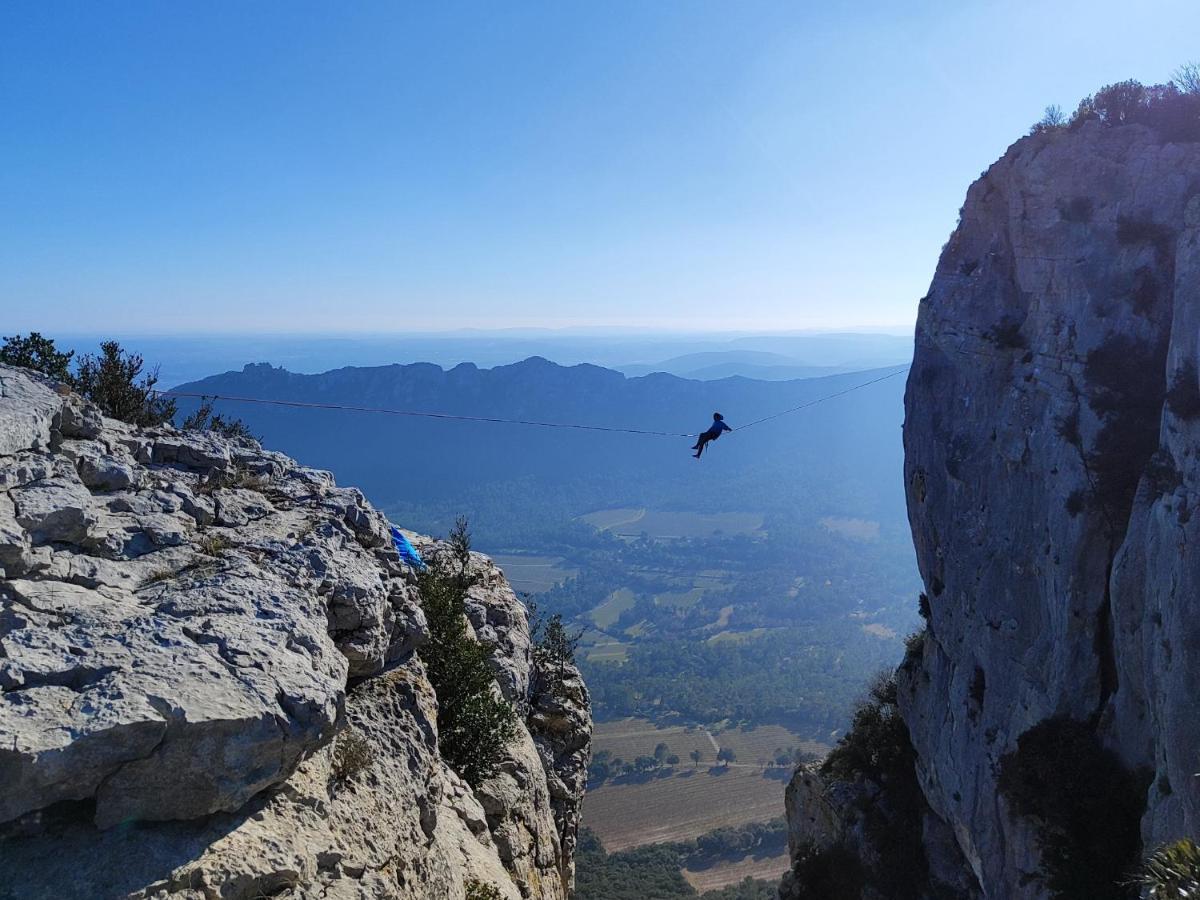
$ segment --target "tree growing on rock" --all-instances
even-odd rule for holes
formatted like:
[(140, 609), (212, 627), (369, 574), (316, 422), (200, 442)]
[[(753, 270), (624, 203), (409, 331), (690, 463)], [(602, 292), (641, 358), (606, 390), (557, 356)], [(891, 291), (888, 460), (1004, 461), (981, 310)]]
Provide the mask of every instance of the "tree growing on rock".
[(100, 354), (86, 354), (79, 359), (74, 381), (76, 389), (100, 408), (104, 415), (140, 426), (151, 426), (170, 421), (177, 411), (174, 400), (159, 395), (155, 389), (158, 379), (158, 369), (144, 371), (144, 360), (141, 355), (125, 351), (116, 340), (102, 343)]
[(460, 517), (448, 540), (452, 551), (449, 557), (434, 558), (428, 569), (419, 576), (419, 586), (431, 640), (420, 651), (438, 699), (439, 750), (446, 763), (474, 787), (495, 773), (516, 728), (516, 715), (512, 705), (500, 696), (490, 664), (494, 645), (477, 640), (469, 628), (465, 610), (466, 595), (476, 578), (471, 569), (470, 532), (466, 520)]
[(555, 693), (560, 691), (568, 675), (568, 669), (574, 666), (576, 652), (582, 637), (583, 631), (571, 631), (564, 624), (561, 614), (556, 613), (543, 622), (537, 614), (536, 606), (531, 606), (532, 636), (534, 644), (533, 651), (534, 661), (548, 679), (550, 690)]

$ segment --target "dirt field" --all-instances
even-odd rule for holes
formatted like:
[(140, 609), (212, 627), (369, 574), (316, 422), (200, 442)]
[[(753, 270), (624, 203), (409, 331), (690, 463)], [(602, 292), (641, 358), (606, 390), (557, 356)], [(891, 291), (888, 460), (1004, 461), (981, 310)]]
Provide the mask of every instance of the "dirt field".
[(645, 844), (687, 840), (718, 828), (774, 819), (783, 816), (784, 781), (763, 777), (760, 768), (733, 766), (714, 775), (704, 765), (694, 771), (684, 756), (685, 764), (678, 767), (674, 775), (631, 784), (607, 784), (586, 793), (583, 822), (594, 829), (610, 852)]
[(777, 882), (788, 868), (790, 861), (786, 851), (778, 855), (762, 858), (747, 857), (742, 860), (693, 872), (686, 869), (682, 870), (685, 879), (700, 893), (738, 883), (747, 877)]

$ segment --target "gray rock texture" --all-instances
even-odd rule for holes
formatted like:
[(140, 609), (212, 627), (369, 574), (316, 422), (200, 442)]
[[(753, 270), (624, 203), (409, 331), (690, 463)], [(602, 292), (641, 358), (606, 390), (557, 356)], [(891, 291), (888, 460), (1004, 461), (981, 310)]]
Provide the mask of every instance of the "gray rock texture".
[(1141, 125), (1106, 129), (1097, 123), (1022, 139), (970, 189), (959, 226), (943, 252), (929, 295), (920, 303), (915, 358), (906, 394), (905, 465), (911, 526), (932, 612), (920, 664), (902, 669), (901, 706), (916, 748), (924, 791), (933, 809), (949, 824), (987, 896), (1002, 897), (1040, 869), (1031, 823), (1014, 815), (997, 789), (997, 764), (1027, 729), (1054, 715), (1089, 723), (1130, 768), (1153, 771), (1142, 832), (1147, 844), (1200, 832), (1200, 781), (1195, 776), (1200, 736), (1200, 596), (1196, 589), (1200, 560), (1191, 550), (1197, 483), (1197, 362), (1200, 302), (1200, 145), (1164, 143)]
[(357, 492), (250, 441), (233, 441), (212, 433), (136, 428), (111, 420), (61, 386), (28, 372), (0, 366), (0, 785), (0, 896), (35, 898), (463, 897), (469, 881), (495, 885), (504, 897), (561, 900), (568, 894), (592, 726), (586, 689), (575, 671), (552, 699), (539, 690), (525, 610), (490, 560), (474, 557), (482, 578), (471, 596), (470, 617), (479, 636), (495, 643), (497, 686), (520, 709), (522, 725), (499, 775), (474, 791), (445, 766), (437, 752), (437, 700), (419, 659), (426, 628), (415, 578), (393, 550), (385, 519)]
[[(1200, 441), (1200, 144), (1169, 144), (1139, 124), (1107, 128), (1093, 122), (1076, 129), (1055, 129), (1017, 141), (969, 190), (958, 227), (943, 250), (929, 293), (920, 303), (914, 358), (906, 393), (905, 472), (910, 521), (930, 609), (928, 629), (899, 670), (899, 706), (910, 733), (921, 790), (929, 808), (926, 853), (948, 881), (958, 866), (964, 884), (988, 898), (1046, 897), (1035, 821), (1018, 815), (997, 785), (1001, 762), (1027, 730), (1053, 716), (1084, 723), (1132, 771), (1147, 774), (1142, 836), (1146, 847), (1200, 832), (1200, 576), (1197, 449)], [(795, 840), (853, 838), (853, 802), (802, 772), (788, 796)]]

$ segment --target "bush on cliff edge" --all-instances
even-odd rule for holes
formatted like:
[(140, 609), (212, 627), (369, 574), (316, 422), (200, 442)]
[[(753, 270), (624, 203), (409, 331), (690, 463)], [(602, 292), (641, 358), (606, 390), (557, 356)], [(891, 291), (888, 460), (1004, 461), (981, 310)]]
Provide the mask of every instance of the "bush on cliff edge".
[(490, 662), (494, 646), (476, 639), (469, 631), (465, 610), (467, 592), (477, 579), (470, 566), (470, 533), (465, 520), (460, 518), (449, 538), (452, 554), (434, 559), (429, 569), (420, 575), (419, 586), (431, 640), (419, 650), (438, 700), (439, 750), (445, 762), (473, 787), (495, 774), (507, 746), (515, 735), (516, 715), (512, 705), (499, 696)]

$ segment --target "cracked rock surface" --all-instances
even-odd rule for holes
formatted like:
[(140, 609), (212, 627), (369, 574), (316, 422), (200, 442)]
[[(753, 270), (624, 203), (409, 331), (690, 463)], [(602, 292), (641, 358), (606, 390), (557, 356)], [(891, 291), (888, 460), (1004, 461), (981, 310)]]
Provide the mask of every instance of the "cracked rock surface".
[(1194, 776), (1200, 739), (1200, 557), (1192, 550), (1198, 487), (1197, 339), (1200, 310), (1200, 145), (1167, 143), (1142, 126), (1105, 128), (1093, 123), (1022, 139), (970, 189), (959, 226), (942, 254), (929, 294), (921, 303), (906, 402), (905, 445), (909, 516), (932, 614), (920, 657), (901, 669), (900, 704), (915, 746), (923, 789), (933, 810), (949, 825), (985, 896), (1002, 897), (1017, 884), (1039, 897), (1035, 824), (1014, 814), (996, 788), (999, 761), (1029, 728), (1054, 715), (1088, 723), (1129, 768), (1153, 773), (1141, 831), (1148, 846), (1200, 830), (1200, 780)]
[[(486, 557), (474, 561), (487, 576), (472, 596), (472, 622), (496, 644), (497, 686), (529, 717), (497, 782), (472, 792), (437, 756), (437, 701), (418, 656), (427, 632), (415, 580), (392, 548), (386, 520), (357, 492), (258, 444), (172, 428), (137, 429), (108, 418), (61, 386), (24, 370), (0, 368), (0, 785), (0, 898), (204, 897), (462, 897), (469, 879), (497, 885), (504, 897), (566, 898), (592, 724), (585, 687), (573, 674), (556, 715), (544, 716), (524, 608)], [(363, 747), (350, 774), (344, 761), (347, 748)]]

